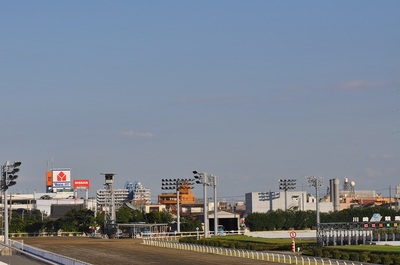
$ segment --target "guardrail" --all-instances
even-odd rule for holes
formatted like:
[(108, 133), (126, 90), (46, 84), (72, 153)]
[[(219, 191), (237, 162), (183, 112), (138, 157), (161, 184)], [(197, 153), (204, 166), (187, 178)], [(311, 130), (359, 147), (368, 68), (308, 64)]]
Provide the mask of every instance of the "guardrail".
[(60, 236), (86, 236), (86, 233), (82, 232), (43, 232), (39, 233), (9, 233), (9, 237), (17, 238), (18, 237), (41, 237)]
[[(160, 239), (161, 238), (166, 239), (173, 238), (178, 237), (176, 238), (183, 237), (188, 237), (199, 236), (197, 237), (202, 238), (204, 237), (204, 233), (203, 231), (199, 231), (179, 232), (179, 233), (175, 231), (176, 232), (159, 232), (161, 233), (154, 232), (143, 234), (140, 236), (143, 238), (150, 238), (148, 237)], [(228, 231), (224, 231), (223, 233), (219, 233), (219, 235), (240, 235), (245, 234), (245, 230), (232, 230)], [(212, 231), (208, 233), (209, 237), (214, 235), (213, 231)]]
[(88, 263), (75, 259), (69, 257), (54, 253), (44, 250), (27, 245), (26, 245), (22, 242), (14, 240), (9, 240), (11, 248), (16, 251), (18, 251), (22, 253), (32, 257), (37, 258), (40, 260), (49, 264), (53, 264), (76, 265), (90, 265), (92, 264)]
[(306, 265), (366, 265), (372, 263), (364, 263), (352, 261), (338, 260), (314, 257), (306, 257), (299, 254), (291, 254), (272, 252), (254, 251), (250, 250), (234, 249), (201, 245), (185, 243), (172, 242), (165, 238), (158, 240), (154, 238), (143, 238), (143, 242), (148, 245), (160, 247), (171, 248), (192, 251), (216, 254), (225, 255), (235, 257), (254, 259), (273, 262), (283, 263), (287, 264)]

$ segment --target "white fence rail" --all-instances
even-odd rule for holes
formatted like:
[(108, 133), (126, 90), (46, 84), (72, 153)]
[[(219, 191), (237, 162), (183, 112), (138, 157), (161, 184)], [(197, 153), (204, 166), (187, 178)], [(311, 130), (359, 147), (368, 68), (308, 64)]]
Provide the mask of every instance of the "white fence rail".
[(233, 249), (221, 247), (217, 247), (193, 244), (173, 242), (166, 238), (161, 239), (149, 238), (143, 238), (144, 244), (160, 247), (171, 248), (192, 251), (216, 254), (245, 258), (261, 260), (282, 263), (288, 264), (305, 265), (349, 265), (361, 265), (372, 264), (370, 263), (364, 263), (352, 261), (338, 260), (328, 259), (324, 258), (310, 257), (305, 257), (298, 254), (290, 254), (271, 252), (266, 252), (247, 250), (237, 249)]
[(10, 240), (10, 245), (11, 243), (12, 248), (20, 251), (24, 253), (28, 253), (37, 257), (53, 262), (57, 264), (72, 265), (90, 265), (92, 264), (88, 263), (68, 257), (37, 248), (27, 245), (26, 245), (22, 242), (14, 240)]

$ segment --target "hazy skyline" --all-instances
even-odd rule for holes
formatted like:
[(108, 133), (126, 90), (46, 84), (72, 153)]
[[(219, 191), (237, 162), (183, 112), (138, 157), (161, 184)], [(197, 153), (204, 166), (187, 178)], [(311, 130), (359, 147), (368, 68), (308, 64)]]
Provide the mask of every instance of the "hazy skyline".
[[(10, 192), (45, 192), (45, 171), (53, 158), (55, 168), (72, 168), (72, 179), (91, 179), (91, 195), (104, 186), (103, 172), (116, 172), (116, 188), (122, 188), (125, 182), (138, 180), (155, 195), (161, 192), (161, 178), (192, 178), (192, 170), (204, 171), (219, 176), (220, 182), (219, 194), (221, 198), (239, 197), (248, 192), (278, 190), (278, 179), (297, 179), (297, 189), (306, 188), (306, 175), (318, 175), (324, 178), (323, 194), (331, 178), (347, 178), (356, 182), (356, 190), (374, 189), (379, 193), (388, 194), (388, 188), (400, 184), (400, 126), (398, 122), (400, 114), (400, 33), (400, 1), (220, 1), (3, 1), (0, 10), (0, 47), (1, 125), (0, 136), (2, 165), (6, 160), (22, 162), (20, 177)], [(197, 185), (194, 192), (201, 195), (201, 186)]]

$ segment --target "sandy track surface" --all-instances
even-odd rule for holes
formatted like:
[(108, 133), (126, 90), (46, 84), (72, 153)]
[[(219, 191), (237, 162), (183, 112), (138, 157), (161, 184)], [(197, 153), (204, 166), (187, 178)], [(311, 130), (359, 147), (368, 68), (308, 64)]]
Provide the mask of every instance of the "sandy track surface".
[(239, 265), (248, 264), (278, 264), (276, 263), (242, 258), (232, 257), (221, 255), (182, 250), (163, 248), (145, 245), (143, 244), (141, 239), (98, 239), (82, 237), (37, 237), (33, 238), (23, 238), (24, 243), (38, 248), (56, 253), (90, 263), (96, 265), (106, 265), (113, 264), (117, 265), (130, 264), (137, 264), (190, 265), (219, 264)]

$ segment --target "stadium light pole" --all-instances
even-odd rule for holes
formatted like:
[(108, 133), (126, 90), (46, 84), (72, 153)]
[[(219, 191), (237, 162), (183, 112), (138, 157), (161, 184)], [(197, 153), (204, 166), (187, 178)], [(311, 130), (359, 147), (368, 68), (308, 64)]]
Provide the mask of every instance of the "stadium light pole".
[(307, 177), (309, 187), (315, 187), (316, 191), (316, 224), (317, 222), (316, 232), (317, 242), (319, 246), (322, 246), (323, 243), (320, 237), (319, 232), (320, 220), (319, 201), (319, 190), (320, 188), (323, 184), (323, 178), (319, 176), (306, 176), (306, 179)]
[(203, 208), (204, 224), (204, 238), (210, 237), (209, 236), (209, 226), (208, 207), (207, 188), (210, 184), (209, 181), (208, 174), (204, 172), (199, 172), (195, 170), (193, 172), (196, 184), (202, 184), (203, 186), (203, 198), (204, 204)]
[(19, 176), (15, 174), (20, 171), (19, 167), (21, 164), (21, 162), (15, 162), (11, 165), (9, 161), (6, 161), (4, 165), (1, 168), (2, 174), (1, 185), (1, 189), (3, 192), (4, 197), (3, 206), (4, 213), (3, 217), (4, 221), (4, 244), (7, 248), (9, 244), (9, 231), (8, 208), (8, 188), (16, 184), (16, 180)]
[(192, 185), (193, 183), (193, 179), (162, 179), (162, 185), (161, 189), (166, 190), (174, 190), (176, 191), (177, 209), (177, 232), (179, 233), (181, 232), (180, 225), (180, 190), (183, 189), (193, 189)]
[(276, 199), (280, 198), (280, 192), (272, 192), (271, 190), (268, 192), (260, 192), (258, 193), (259, 197), (259, 201), (269, 201), (269, 210), (273, 211), (273, 200)]
[(285, 194), (285, 211), (287, 211), (287, 190), (291, 189), (295, 189), (296, 185), (296, 179), (280, 179), (279, 182), (279, 188), (280, 190), (284, 190)]

